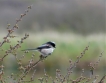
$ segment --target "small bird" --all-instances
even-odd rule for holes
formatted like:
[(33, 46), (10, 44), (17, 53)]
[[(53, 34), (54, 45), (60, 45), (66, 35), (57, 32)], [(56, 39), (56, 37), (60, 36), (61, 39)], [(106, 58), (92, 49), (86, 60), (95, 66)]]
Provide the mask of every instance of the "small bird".
[(41, 58), (46, 58), (47, 56), (52, 54), (52, 53), (56, 47), (56, 46), (55, 42), (49, 41), (36, 48), (30, 49), (26, 49), (21, 51), (30, 50), (39, 51), (41, 53), (40, 58), (43, 59)]

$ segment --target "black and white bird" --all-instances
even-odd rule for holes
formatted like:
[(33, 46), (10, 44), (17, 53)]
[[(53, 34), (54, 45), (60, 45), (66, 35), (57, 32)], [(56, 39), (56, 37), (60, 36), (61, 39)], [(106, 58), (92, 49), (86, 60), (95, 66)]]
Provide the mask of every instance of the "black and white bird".
[(50, 41), (48, 42), (47, 42), (36, 48), (30, 49), (26, 49), (21, 51), (30, 50), (39, 51), (41, 54), (40, 58), (45, 58), (49, 55), (51, 55), (54, 50), (56, 47), (56, 46), (55, 42)]

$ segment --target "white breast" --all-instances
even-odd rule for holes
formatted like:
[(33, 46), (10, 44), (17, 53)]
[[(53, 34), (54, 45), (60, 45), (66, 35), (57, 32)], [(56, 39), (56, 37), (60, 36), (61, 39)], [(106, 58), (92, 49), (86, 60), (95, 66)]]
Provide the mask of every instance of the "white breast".
[(48, 49), (43, 49), (40, 51), (43, 56), (45, 56), (49, 55), (53, 52), (54, 48), (46, 48)]

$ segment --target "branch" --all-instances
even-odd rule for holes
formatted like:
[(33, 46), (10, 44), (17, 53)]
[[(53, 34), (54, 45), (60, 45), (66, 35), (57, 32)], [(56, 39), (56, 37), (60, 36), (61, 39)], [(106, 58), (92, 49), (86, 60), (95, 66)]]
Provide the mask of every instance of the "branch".
[(98, 83), (103, 83), (101, 82), (105, 79), (106, 75), (104, 75)]

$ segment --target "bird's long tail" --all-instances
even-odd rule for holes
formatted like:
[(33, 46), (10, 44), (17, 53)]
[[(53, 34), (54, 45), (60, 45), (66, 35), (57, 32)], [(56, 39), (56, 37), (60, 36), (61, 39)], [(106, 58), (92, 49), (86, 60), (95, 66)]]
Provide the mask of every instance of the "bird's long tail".
[(23, 51), (30, 50), (28, 51), (32, 50), (33, 51), (37, 51), (37, 49), (35, 48), (31, 49), (25, 49), (20, 51)]

